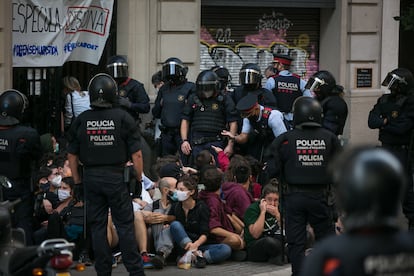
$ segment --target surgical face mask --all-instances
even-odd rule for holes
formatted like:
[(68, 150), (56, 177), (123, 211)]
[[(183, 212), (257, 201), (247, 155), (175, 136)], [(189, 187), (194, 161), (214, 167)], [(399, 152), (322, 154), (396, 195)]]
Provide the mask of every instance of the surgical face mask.
[(189, 195), (189, 191), (181, 191), (177, 190), (177, 197), (178, 201), (186, 201), (184, 200), (188, 199)]
[(57, 175), (50, 181), (53, 186), (57, 188), (61, 186), (62, 175), (61, 177), (61, 175)]
[(62, 201), (70, 197), (70, 191), (66, 190), (59, 189), (58, 192), (58, 197), (60, 201)]
[(171, 190), (168, 195), (171, 200), (174, 201), (178, 201), (177, 195), (177, 191), (172, 192)]

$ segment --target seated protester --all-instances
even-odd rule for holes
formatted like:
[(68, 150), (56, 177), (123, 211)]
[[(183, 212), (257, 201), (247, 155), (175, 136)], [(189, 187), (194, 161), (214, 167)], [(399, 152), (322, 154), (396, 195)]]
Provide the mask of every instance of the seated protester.
[(242, 222), (243, 220), (244, 214), (249, 205), (254, 201), (252, 195), (248, 191), (250, 183), (250, 178), (251, 174), (250, 167), (247, 161), (243, 157), (239, 155), (234, 155), (230, 162), (229, 169), (228, 168), (229, 174), (226, 176), (232, 176), (232, 179), (228, 181), (223, 183), (221, 188), (222, 196), (225, 201), (226, 205), (230, 208), (231, 212), (237, 216)]
[[(173, 239), (178, 246), (179, 255), (183, 255), (187, 252), (191, 251), (194, 256), (194, 261), (193, 265), (199, 268), (205, 267), (206, 263), (219, 263), (224, 261), (230, 257), (231, 253), (231, 247), (225, 244), (219, 244), (209, 243), (208, 239), (209, 233), (209, 209), (203, 201), (197, 199), (197, 182), (190, 176), (184, 176), (178, 181), (177, 188), (177, 197), (179, 201), (170, 211), (169, 215), (173, 215), (176, 219), (171, 224), (169, 229)], [(184, 268), (179, 261), (178, 266)]]
[(75, 254), (76, 258), (80, 251), (86, 248), (85, 240), (83, 239), (84, 219), (84, 207), (83, 203), (74, 197), (73, 192), (74, 182), (72, 177), (66, 177), (62, 179), (61, 186), (57, 191), (60, 202), (59, 206), (56, 208), (54, 213), (49, 216), (47, 230), (47, 239), (60, 238), (64, 238), (69, 241), (75, 242), (76, 244)]
[(234, 250), (239, 250), (243, 249), (245, 244), (242, 236), (240, 235), (243, 229), (241, 226), (243, 222), (240, 222), (235, 225), (232, 224), (232, 220), (230, 219), (231, 211), (226, 212), (226, 207), (220, 197), (220, 189), (223, 178), (223, 173), (213, 165), (208, 165), (201, 169), (200, 182), (204, 184), (205, 189), (199, 192), (199, 198), (205, 202), (209, 208), (210, 214), (209, 225), (210, 233), (215, 242), (227, 244)]
[(263, 166), (257, 159), (250, 155), (243, 156), (249, 164), (251, 169), (251, 174), (250, 183), (248, 191), (252, 196), (254, 200), (258, 200), (261, 196), (262, 186), (259, 182), (258, 179), (263, 177), (260, 177), (263, 171)]
[[(112, 220), (111, 212), (109, 209), (108, 215), (107, 234), (108, 243), (111, 249), (113, 250), (118, 247), (119, 243), (119, 237), (115, 226)], [(113, 254), (112, 263), (112, 268), (116, 268), (119, 261), (117, 258), (119, 256), (117, 251), (117, 253)]]
[(143, 212), (152, 210), (152, 199), (142, 183), (136, 180), (137, 178), (132, 163), (128, 163), (126, 169), (126, 175), (131, 176), (125, 180), (129, 186), (129, 191), (132, 201), (133, 208), (134, 212), (134, 220), (135, 236), (139, 249), (143, 263), (143, 268), (152, 268), (153, 266), (151, 262), (151, 259), (148, 254), (148, 236), (146, 224), (144, 220), (144, 214)]
[(34, 211), (35, 219), (38, 225), (39, 225), (39, 229), (34, 232), (35, 243), (39, 244), (46, 239), (47, 227), (47, 222), (50, 214), (52, 214), (58, 207), (60, 203), (58, 195), (57, 190), (61, 183), (62, 178), (58, 171), (57, 167), (54, 164), (49, 167), (43, 167), (39, 169), (38, 176), (38, 192), (36, 192)]
[(218, 166), (217, 165), (214, 156), (207, 150), (203, 150), (196, 156), (195, 161), (195, 167), (199, 170), (205, 166), (206, 165), (214, 165), (218, 167), (224, 172), (225, 171), (226, 171), (229, 164), (229, 159), (227, 155), (225, 154), (223, 149), (212, 145), (212, 149), (217, 153)]
[(154, 247), (156, 251), (156, 255), (152, 258), (152, 262), (155, 268), (162, 269), (165, 265), (165, 259), (170, 255), (173, 248), (173, 243), (170, 234), (164, 231), (175, 218), (174, 216), (168, 214), (171, 208), (177, 202), (172, 200), (172, 195), (176, 190), (177, 179), (171, 177), (165, 177), (160, 180), (158, 184), (161, 195), (160, 199), (153, 202), (153, 210), (150, 214), (146, 213), (144, 217), (146, 223), (150, 225), (151, 229), (151, 233), (154, 241)]
[(244, 236), (246, 242), (247, 252), (247, 260), (254, 262), (268, 262), (283, 266), (283, 249), (282, 251), (283, 243), (279, 222), (280, 220), (280, 214), (278, 208), (279, 201), (279, 196), (277, 187), (269, 184), (263, 188), (262, 196), (260, 200), (252, 203), (246, 211), (244, 218), (245, 225)]

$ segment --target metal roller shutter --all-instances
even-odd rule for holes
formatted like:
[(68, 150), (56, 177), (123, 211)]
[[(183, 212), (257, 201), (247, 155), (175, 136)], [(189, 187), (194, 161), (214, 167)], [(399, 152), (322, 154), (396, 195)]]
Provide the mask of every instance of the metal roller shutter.
[(282, 8), (231, 6), (202, 6), (201, 19), (200, 46), (201, 70), (208, 69), (215, 65), (225, 66), (230, 72), (232, 76), (232, 83), (238, 86), (238, 73), (243, 64), (251, 62), (259, 64), (263, 72), (273, 59), (273, 52), (289, 52), (294, 59), (292, 66), (292, 71), (300, 75), (306, 79), (318, 70), (319, 38), (320, 10), (313, 8)]

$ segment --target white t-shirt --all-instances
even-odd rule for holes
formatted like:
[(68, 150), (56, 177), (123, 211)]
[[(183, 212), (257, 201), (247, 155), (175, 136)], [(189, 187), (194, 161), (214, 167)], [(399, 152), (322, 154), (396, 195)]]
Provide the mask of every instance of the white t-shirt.
[[(73, 115), (76, 117), (84, 111), (90, 109), (90, 100), (88, 91), (83, 91), (83, 96), (78, 92), (80, 91), (74, 91), (70, 93), (72, 94), (67, 94), (66, 98), (65, 111), (66, 109), (65, 120), (65, 124), (70, 124), (72, 119)], [(72, 99), (73, 101), (73, 111), (72, 108)]]

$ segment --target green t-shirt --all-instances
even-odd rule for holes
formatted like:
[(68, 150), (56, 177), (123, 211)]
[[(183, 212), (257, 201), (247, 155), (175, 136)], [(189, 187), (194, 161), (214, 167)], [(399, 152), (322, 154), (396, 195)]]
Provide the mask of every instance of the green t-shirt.
[[(244, 217), (245, 228), (244, 231), (244, 237), (247, 247), (249, 247), (249, 244), (256, 239), (252, 237), (249, 231), (249, 226), (255, 223), (258, 218), (260, 214), (260, 200), (251, 204), (246, 211)], [(266, 212), (263, 233), (260, 238), (264, 235), (270, 236), (274, 236), (276, 238), (280, 236), (280, 228), (278, 222), (276, 218), (270, 214)]]

